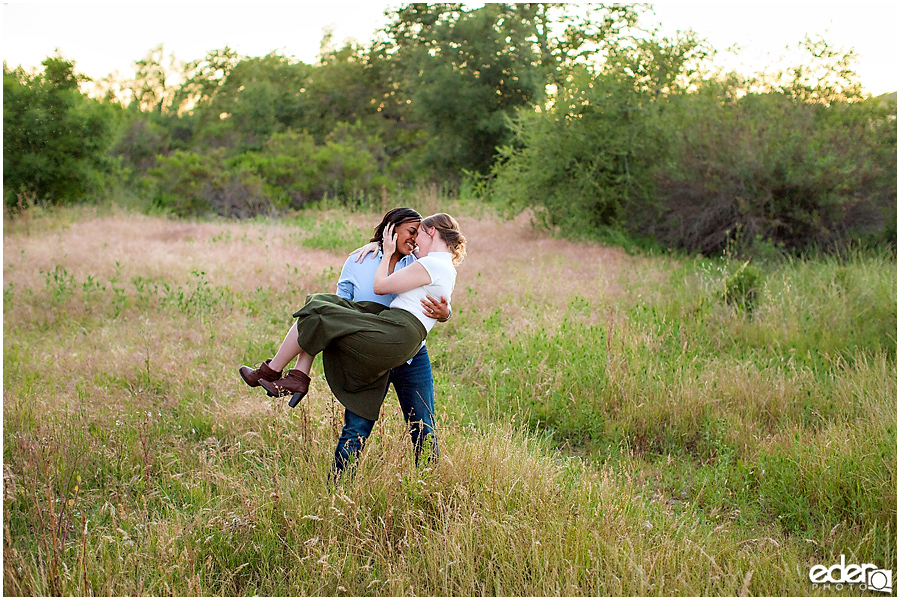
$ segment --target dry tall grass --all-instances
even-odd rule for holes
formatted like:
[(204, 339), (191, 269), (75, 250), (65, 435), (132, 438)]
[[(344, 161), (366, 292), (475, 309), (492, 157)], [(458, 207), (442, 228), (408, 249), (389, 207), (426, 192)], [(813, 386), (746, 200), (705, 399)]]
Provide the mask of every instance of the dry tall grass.
[[(241, 384), (236, 365), (271, 355), (290, 323), (290, 314), (310, 291), (331, 291), (348, 250), (363, 242), (380, 215), (321, 210), (288, 222), (184, 222), (129, 214), (62, 211), (6, 223), (4, 239), (4, 593), (11, 595), (801, 595), (833, 592), (813, 589), (806, 576), (811, 565), (847, 558), (896, 568), (896, 363), (893, 356), (863, 343), (809, 361), (779, 349), (779, 344), (809, 342), (791, 311), (799, 302), (790, 285), (840, 285), (853, 310), (872, 300), (871, 315), (891, 317), (881, 298), (853, 296), (859, 282), (885, 290), (890, 278), (853, 266), (819, 283), (799, 266), (768, 286), (757, 321), (741, 316), (705, 288), (711, 273), (674, 258), (629, 256), (620, 250), (553, 239), (533, 232), (527, 214), (506, 222), (481, 209), (426, 198), (430, 209), (456, 213), (470, 244), (453, 299), (453, 318), (428, 340), (436, 377), (441, 463), (417, 470), (396, 404), (390, 396), (354, 480), (329, 488), (327, 476), (342, 414), (316, 365), (309, 398), (294, 411)], [(847, 318), (827, 302), (808, 319)]]

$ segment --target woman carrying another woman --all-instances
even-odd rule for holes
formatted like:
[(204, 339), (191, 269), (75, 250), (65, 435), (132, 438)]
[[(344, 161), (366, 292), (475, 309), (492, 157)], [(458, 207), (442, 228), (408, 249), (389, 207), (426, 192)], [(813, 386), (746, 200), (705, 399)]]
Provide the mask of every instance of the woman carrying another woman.
[[(416, 354), (436, 320), (421, 312), (421, 300), (427, 297), (450, 300), (456, 277), (455, 266), (464, 259), (466, 242), (455, 219), (443, 212), (421, 220), (416, 238), (419, 260), (390, 274), (390, 261), (396, 249), (397, 236), (392, 225), (384, 229), (382, 259), (375, 273), (374, 290), (376, 294), (398, 294), (389, 307), (373, 302), (353, 302), (332, 294), (315, 294), (308, 297), (305, 306), (293, 315), (296, 319), (275, 356), (255, 369), (241, 367), (241, 376), (249, 386), (262, 385), (271, 396), (293, 394), (289, 405), (294, 407), (308, 391), (310, 369), (315, 355), (322, 351), (326, 378), (333, 393), (347, 409), (360, 416), (373, 421), (378, 419), (391, 369), (403, 364)], [(280, 373), (295, 357), (299, 357), (296, 367), (282, 377)]]

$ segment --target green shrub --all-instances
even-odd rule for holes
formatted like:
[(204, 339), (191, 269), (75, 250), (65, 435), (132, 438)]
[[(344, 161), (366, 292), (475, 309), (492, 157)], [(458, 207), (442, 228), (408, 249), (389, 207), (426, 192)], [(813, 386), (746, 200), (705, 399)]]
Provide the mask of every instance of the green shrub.
[[(522, 110), (513, 124), (514, 143), (502, 149), (486, 193), (493, 198), (516, 208), (533, 207), (541, 224), (559, 228), (563, 234), (584, 237), (583, 232), (620, 229), (634, 236), (652, 236), (660, 246), (713, 255), (734, 244), (745, 255), (760, 245), (763, 252), (837, 246), (852, 238), (896, 244), (896, 102), (854, 96), (850, 84), (839, 93), (824, 83), (808, 88), (796, 82), (781, 84), (723, 76), (700, 78), (694, 62), (700, 47), (689, 40), (652, 40), (631, 48), (617, 48), (601, 67), (576, 67), (567, 74), (566, 83), (540, 111)], [(837, 57), (821, 67), (828, 73), (844, 75), (844, 58)]]
[(896, 131), (889, 107), (874, 101), (835, 101), (829, 105), (807, 101), (780, 90), (742, 95), (737, 83), (712, 81), (702, 85), (697, 93), (673, 95), (667, 103), (672, 131), (669, 162), (663, 163), (653, 174), (657, 196), (664, 209), (655, 227), (660, 244), (711, 254), (721, 251), (732, 241), (747, 249), (762, 240), (790, 249), (825, 246), (850, 238), (884, 234), (896, 219)]
[(105, 183), (102, 174), (112, 168), (107, 153), (113, 141), (117, 121), (109, 106), (84, 97), (78, 90), (78, 84), (85, 79), (74, 72), (74, 64), (59, 57), (49, 57), (42, 62), (44, 69), (42, 73), (30, 75), (20, 68), (11, 71), (4, 64), (3, 83), (3, 110), (4, 202), (8, 207), (19, 203), (19, 194), (57, 204), (64, 204), (82, 200), (86, 194), (101, 189)]
[(628, 212), (636, 199), (650, 201), (653, 192), (648, 185), (648, 170), (659, 158), (659, 131), (655, 108), (646, 96), (634, 90), (631, 82), (620, 74), (612, 73), (595, 76), (583, 68), (571, 74), (569, 85), (559, 91), (551, 108), (541, 112), (521, 111), (514, 125), (516, 145), (500, 148), (500, 159), (493, 169), (494, 180), (489, 191), (495, 198), (518, 209), (529, 206), (538, 207), (537, 217), (546, 226), (557, 226), (576, 234), (585, 229), (615, 228), (629, 223)]
[(756, 301), (763, 273), (756, 267), (746, 261), (733, 273), (725, 277), (723, 295), (728, 304), (734, 306), (747, 313), (752, 314)]
[(256, 172), (265, 182), (266, 188), (271, 196), (278, 199), (281, 204), (298, 207), (313, 199), (316, 184), (318, 166), (315, 159), (316, 145), (312, 135), (290, 131), (272, 136), (263, 146), (262, 151), (244, 153), (232, 161)]
[(343, 125), (330, 134), (324, 144), (318, 145), (310, 134), (289, 131), (271, 136), (259, 153), (246, 153), (235, 160), (235, 164), (245, 164), (264, 180), (271, 195), (283, 204), (299, 207), (311, 201), (319, 200), (327, 196), (344, 200), (359, 195), (374, 197), (388, 181), (379, 173), (375, 157), (358, 129)]
[(113, 155), (121, 157), (124, 163), (137, 174), (144, 174), (155, 165), (157, 156), (168, 154), (170, 149), (170, 134), (162, 123), (152, 114), (146, 115), (140, 113), (132, 116), (131, 120), (123, 126), (122, 134), (112, 150)]
[(229, 168), (224, 159), (224, 152), (220, 150), (206, 155), (178, 151), (170, 157), (159, 157), (158, 166), (149, 172), (157, 180), (157, 189), (154, 199), (154, 204), (179, 216), (186, 216), (210, 213), (245, 218), (272, 212), (275, 207), (264, 189), (264, 181), (255, 172), (243, 165)]
[(224, 147), (206, 154), (177, 151), (173, 155), (158, 158), (156, 167), (149, 172), (157, 184), (153, 203), (180, 216), (212, 213), (233, 217), (247, 218), (291, 207), (298, 208), (310, 202), (332, 197), (346, 203), (359, 198), (380, 197), (382, 187), (388, 182), (378, 171), (376, 160), (365, 144), (339, 128), (326, 143), (318, 146), (309, 134), (290, 131), (272, 136), (260, 152), (246, 152), (228, 160)]

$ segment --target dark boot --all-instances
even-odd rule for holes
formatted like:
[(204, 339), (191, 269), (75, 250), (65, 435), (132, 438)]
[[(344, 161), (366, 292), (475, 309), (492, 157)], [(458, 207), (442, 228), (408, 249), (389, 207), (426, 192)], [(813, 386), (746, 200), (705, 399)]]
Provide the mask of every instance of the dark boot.
[(275, 371), (268, 366), (271, 359), (267, 359), (256, 369), (246, 366), (240, 366), (239, 373), (244, 381), (249, 387), (256, 387), (260, 385), (260, 380), (271, 381), (280, 379), (282, 375), (282, 371)]
[(278, 397), (293, 394), (289, 406), (294, 407), (308, 391), (310, 382), (308, 375), (297, 369), (291, 369), (284, 378), (273, 381), (260, 380), (260, 383), (270, 397)]

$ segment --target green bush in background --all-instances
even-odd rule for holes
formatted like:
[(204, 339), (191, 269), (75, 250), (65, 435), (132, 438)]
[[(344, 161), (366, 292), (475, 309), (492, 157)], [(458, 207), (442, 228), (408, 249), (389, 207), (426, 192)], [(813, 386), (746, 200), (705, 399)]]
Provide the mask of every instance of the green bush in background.
[(158, 158), (158, 167), (150, 171), (150, 175), (158, 179), (159, 185), (153, 203), (159, 208), (170, 211), (179, 216), (213, 213), (231, 217), (249, 217), (273, 211), (273, 204), (265, 192), (263, 179), (246, 166), (231, 167), (225, 162), (223, 150), (204, 155), (177, 150), (173, 156)]
[(204, 154), (176, 151), (172, 156), (158, 156), (157, 166), (149, 172), (156, 182), (155, 206), (181, 216), (212, 213), (230, 217), (247, 218), (262, 214), (272, 214), (289, 207), (298, 208), (310, 202), (328, 197), (343, 199), (380, 197), (382, 187), (388, 183), (386, 178), (378, 173), (375, 158), (365, 146), (352, 136), (335, 137), (318, 146), (310, 134), (288, 131), (269, 138), (260, 152), (246, 152), (232, 158), (226, 158), (225, 148)]
[(49, 57), (43, 61), (44, 71), (30, 75), (20, 68), (11, 70), (4, 64), (3, 81), (3, 105), (4, 202), (6, 206), (16, 206), (20, 201), (20, 197), (63, 204), (84, 200), (87, 194), (102, 191), (105, 175), (114, 169), (108, 153), (113, 142), (117, 124), (114, 111), (107, 105), (85, 97), (78, 91), (78, 84), (85, 79), (75, 74), (74, 64), (59, 57)]
[[(696, 39), (689, 38), (648, 40), (632, 48), (622, 46), (597, 68), (576, 68), (545, 110), (521, 110), (514, 123), (515, 144), (502, 149), (488, 189), (489, 195), (515, 207), (535, 207), (542, 222), (565, 233), (616, 228), (631, 236), (651, 236), (659, 246), (713, 255), (732, 245), (742, 252), (774, 246), (789, 249), (831, 246), (855, 239), (896, 244), (896, 101), (863, 98), (845, 77), (847, 57), (833, 52), (822, 66), (835, 76), (804, 87), (799, 75), (786, 83), (743, 80), (732, 76), (708, 77), (701, 68), (704, 48)], [(806, 41), (811, 54), (824, 52), (820, 44)]]

